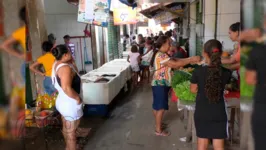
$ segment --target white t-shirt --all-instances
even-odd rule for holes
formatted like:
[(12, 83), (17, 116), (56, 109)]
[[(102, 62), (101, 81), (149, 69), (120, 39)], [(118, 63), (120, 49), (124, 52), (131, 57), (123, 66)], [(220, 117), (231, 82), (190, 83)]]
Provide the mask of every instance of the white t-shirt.
[(129, 54), (129, 58), (131, 66), (134, 66), (139, 64), (138, 59), (138, 57), (141, 55), (138, 53), (134, 53), (130, 52)]

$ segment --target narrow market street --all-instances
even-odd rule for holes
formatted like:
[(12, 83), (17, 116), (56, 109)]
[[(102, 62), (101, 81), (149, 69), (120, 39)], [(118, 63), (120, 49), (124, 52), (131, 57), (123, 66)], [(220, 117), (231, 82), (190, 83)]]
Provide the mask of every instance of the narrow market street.
[[(121, 93), (114, 101), (115, 103), (109, 118), (101, 118), (97, 117), (89, 118), (82, 118), (81, 127), (92, 128), (88, 138), (84, 139), (79, 139), (79, 143), (83, 142), (84, 146), (84, 150), (161, 150), (165, 149), (174, 150), (193, 150), (193, 145), (190, 143), (186, 143), (179, 141), (179, 138), (184, 137), (186, 134), (184, 127), (187, 121), (181, 121), (178, 112), (176, 103), (170, 102), (170, 110), (166, 113), (164, 121), (169, 126), (168, 130), (172, 133), (169, 137), (158, 137), (154, 135), (154, 121), (151, 110), (152, 98), (152, 92), (150, 86), (147, 85), (134, 90), (126, 94)], [(35, 132), (34, 136), (28, 137), (25, 141), (25, 150), (64, 150), (65, 143), (60, 129), (47, 129), (43, 137), (41, 130), (31, 132)], [(239, 149), (231, 145), (231, 148), (227, 148), (226, 150), (235, 150)], [(47, 141), (47, 149), (45, 145), (45, 141)]]

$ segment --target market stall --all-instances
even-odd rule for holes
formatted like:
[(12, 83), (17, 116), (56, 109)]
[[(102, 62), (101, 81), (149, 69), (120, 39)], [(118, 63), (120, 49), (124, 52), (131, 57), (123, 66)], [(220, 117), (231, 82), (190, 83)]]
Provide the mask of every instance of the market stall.
[(82, 83), (83, 87), (82, 86), (83, 92), (83, 100), (85, 104), (84, 111), (85, 115), (106, 115), (108, 111), (108, 106), (112, 101), (127, 84), (127, 83), (131, 78), (131, 72), (130, 65), (126, 60), (122, 59), (116, 59), (105, 64), (101, 67), (90, 72), (86, 74), (81, 77), (83, 84)]
[[(172, 96), (172, 101), (178, 102), (177, 106), (179, 110), (184, 110), (188, 113), (187, 114), (186, 116), (188, 121), (187, 126), (187, 133), (186, 137), (187, 143), (191, 138), (193, 143), (196, 143), (197, 139), (196, 134), (196, 130), (194, 126), (194, 118), (195, 104), (196, 94), (191, 93), (190, 90), (190, 80), (192, 76), (192, 73), (197, 66), (198, 65), (194, 65), (187, 68), (175, 71), (174, 76), (172, 82), (172, 87), (173, 91)], [(231, 82), (226, 89), (230, 92), (226, 92), (224, 96), (227, 108), (230, 112), (228, 115), (229, 121), (228, 120), (230, 142), (233, 143), (233, 139), (235, 134), (235, 123), (239, 123), (240, 117), (239, 108), (240, 110), (240, 93), (237, 87), (236, 80), (232, 78)], [(237, 119), (235, 119), (235, 116), (237, 116)]]

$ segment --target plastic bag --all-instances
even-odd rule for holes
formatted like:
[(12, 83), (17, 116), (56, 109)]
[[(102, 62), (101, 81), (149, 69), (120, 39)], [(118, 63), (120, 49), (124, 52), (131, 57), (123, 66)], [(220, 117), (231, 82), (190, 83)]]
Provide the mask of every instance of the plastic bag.
[(51, 95), (51, 96), (47, 94), (38, 94), (36, 102), (37, 106), (37, 107), (41, 107), (43, 109), (50, 109), (55, 106), (55, 102), (58, 94)]

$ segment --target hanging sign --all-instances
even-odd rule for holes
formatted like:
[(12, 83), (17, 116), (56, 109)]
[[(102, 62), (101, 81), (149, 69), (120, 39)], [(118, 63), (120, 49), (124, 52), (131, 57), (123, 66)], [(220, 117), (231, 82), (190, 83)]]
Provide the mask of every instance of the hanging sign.
[[(89, 18), (89, 14), (92, 14), (93, 15), (93, 10), (92, 8), (89, 13), (88, 10), (89, 10), (88, 8), (93, 5), (87, 5), (89, 6), (86, 10), (86, 4), (88, 4), (92, 2), (93, 1), (87, 0), (80, 0), (79, 2), (78, 13), (78, 17), (77, 21), (79, 22), (86, 23), (92, 23), (92, 21), (94, 17), (92, 16), (90, 17), (92, 18)], [(86, 16), (86, 12), (87, 10), (87, 14)]]
[(181, 15), (184, 11), (183, 7), (180, 3), (180, 5), (172, 6), (174, 7), (168, 8), (173, 12), (166, 11), (161, 12), (154, 16), (155, 23), (158, 24), (167, 24), (171, 23), (173, 19), (178, 18), (179, 16), (171, 12), (180, 13)]
[(171, 22), (171, 20), (176, 18), (179, 17), (173, 14), (174, 13), (167, 12), (163, 12), (159, 14), (155, 16), (154, 15), (154, 20), (156, 25), (161, 24), (163, 24)]
[(78, 22), (86, 23), (96, 25), (103, 26), (107, 26), (107, 24), (109, 16), (109, 0), (80, 0), (79, 4), (78, 17)]
[(107, 24), (108, 19), (107, 21), (108, 17), (109, 19), (109, 5), (108, 0), (94, 0), (94, 8), (93, 6), (94, 12), (94, 17), (93, 24), (102, 26), (106, 26)]
[(132, 9), (131, 7), (126, 7), (128, 8), (124, 8), (114, 9), (114, 25), (118, 25), (131, 24), (136, 24), (137, 22), (137, 14), (136, 16), (137, 12), (136, 9)]

